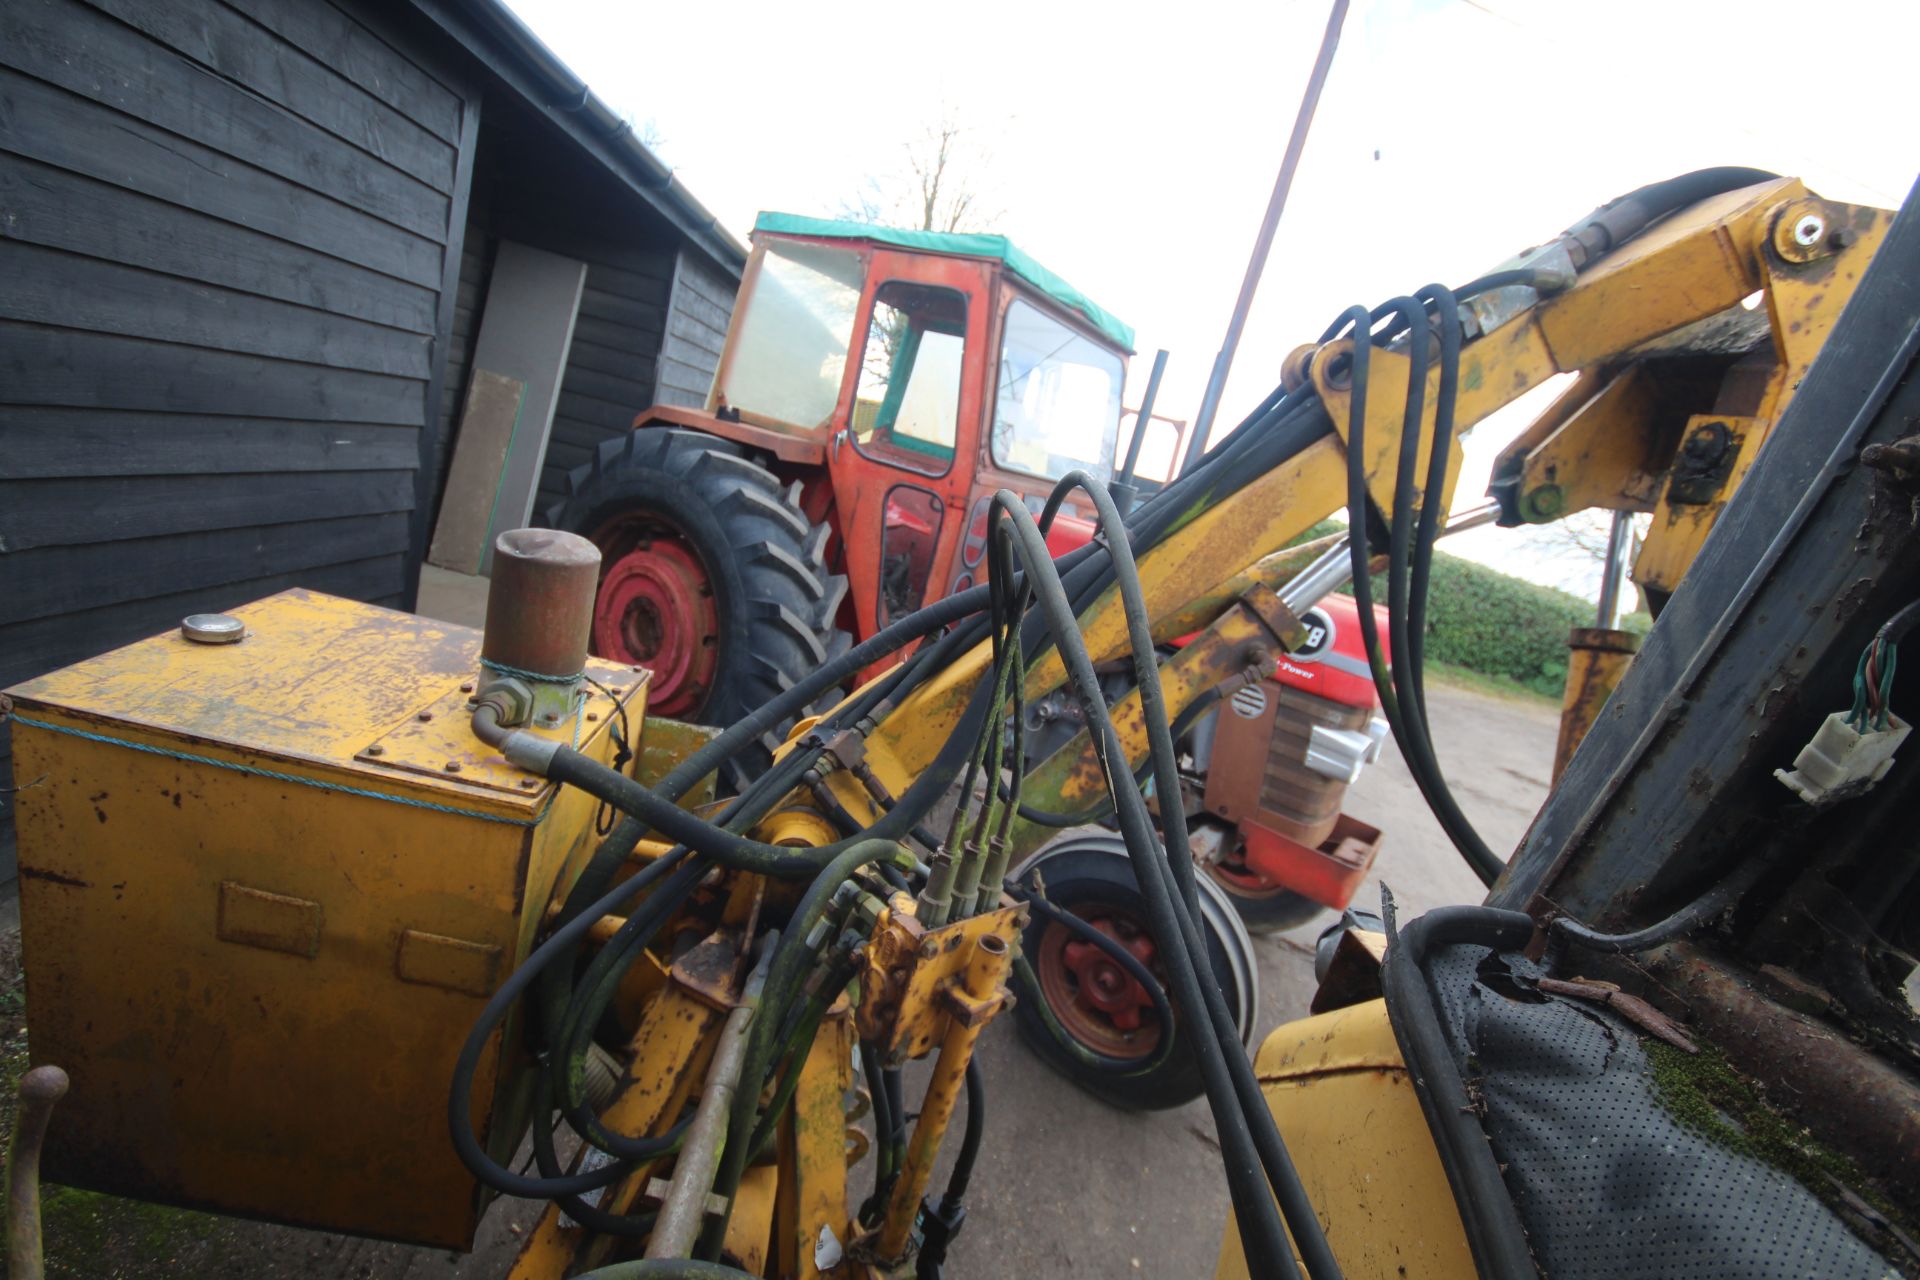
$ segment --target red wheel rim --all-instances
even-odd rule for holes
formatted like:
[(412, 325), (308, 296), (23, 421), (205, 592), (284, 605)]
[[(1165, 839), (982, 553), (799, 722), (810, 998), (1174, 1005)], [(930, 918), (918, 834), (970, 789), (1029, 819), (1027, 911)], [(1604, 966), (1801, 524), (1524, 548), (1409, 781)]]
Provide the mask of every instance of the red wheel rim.
[(1246, 865), (1244, 861), (1244, 845), (1236, 840), (1232, 851), (1220, 861), (1208, 864), (1207, 870), (1216, 884), (1233, 896), (1245, 899), (1264, 899), (1291, 892), (1286, 885), (1263, 874)]
[[(1101, 948), (1059, 923), (1049, 923), (1040, 937), (1036, 960), (1036, 972), (1044, 999), (1063, 1027), (1082, 1045), (1107, 1057), (1143, 1060), (1158, 1047), (1163, 1029), (1149, 992)], [(1132, 911), (1110, 905), (1079, 903), (1071, 910), (1128, 950), (1158, 978), (1161, 974), (1156, 948), (1142, 921)]]
[(622, 516), (602, 526), (592, 539), (603, 553), (603, 571), (595, 606), (592, 634), (593, 651), (604, 658), (647, 667), (652, 673), (648, 696), (649, 710), (673, 717), (697, 713), (708, 699), (718, 662), (719, 617), (711, 580), (702, 560), (676, 525), (654, 514)]

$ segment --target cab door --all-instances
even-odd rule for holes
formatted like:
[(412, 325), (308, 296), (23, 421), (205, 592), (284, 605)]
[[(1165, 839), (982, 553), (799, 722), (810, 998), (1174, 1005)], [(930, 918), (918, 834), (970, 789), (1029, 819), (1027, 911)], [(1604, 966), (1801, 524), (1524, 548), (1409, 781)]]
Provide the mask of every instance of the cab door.
[[(988, 515), (994, 494), (1004, 487), (1019, 496), (1037, 517), (1060, 477), (1079, 469), (1104, 486), (1112, 476), (1126, 363), (1121, 351), (1095, 337), (1075, 316), (1007, 281), (994, 334), (996, 365), (983, 391), (985, 419), (992, 427), (983, 430), (959, 555), (946, 581), (947, 594), (969, 588), (986, 577)], [(1093, 502), (1076, 492), (1063, 503), (1046, 535), (1049, 552), (1058, 557), (1089, 541), (1095, 528)]]
[(982, 389), (986, 378), (989, 268), (980, 262), (875, 249), (856, 321), (856, 341), (828, 445), (828, 458), (845, 551), (845, 567), (861, 636), (871, 633), (943, 594), (961, 535), (971, 460), (979, 446)]

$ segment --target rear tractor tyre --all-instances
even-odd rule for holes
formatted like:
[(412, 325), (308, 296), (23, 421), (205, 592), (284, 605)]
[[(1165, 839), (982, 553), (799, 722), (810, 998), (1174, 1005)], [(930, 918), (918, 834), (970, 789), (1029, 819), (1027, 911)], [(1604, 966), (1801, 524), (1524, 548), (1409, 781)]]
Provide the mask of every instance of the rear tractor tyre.
[[(1039, 1009), (1043, 1001), (1063, 1031), (1082, 1047), (1109, 1058), (1150, 1060), (1165, 1033), (1149, 998), (1118, 964), (1066, 928), (1034, 912), (1021, 943), (1040, 990), (1022, 989), (1013, 1017), (1030, 1048), (1048, 1065), (1087, 1092), (1122, 1110), (1149, 1110), (1176, 1107), (1199, 1097), (1205, 1089), (1197, 1056), (1177, 1045), (1164, 1062), (1146, 1074), (1130, 1075), (1097, 1070), (1061, 1044)], [(1014, 876), (1023, 880), (1039, 869), (1048, 900), (1122, 942), (1151, 972), (1164, 976), (1157, 945), (1147, 930), (1145, 901), (1121, 838), (1102, 832), (1065, 838), (1034, 854)], [(1249, 937), (1225, 895), (1205, 877), (1198, 878), (1200, 916), (1212, 972), (1199, 977), (1217, 983), (1234, 1018), (1243, 1047), (1251, 1048), (1259, 1006), (1256, 960)], [(1174, 1002), (1175, 1035), (1196, 1035), (1187, 1011)]]
[[(782, 693), (848, 645), (834, 622), (847, 586), (844, 577), (827, 573), (824, 559), (827, 528), (811, 525), (798, 504), (799, 484), (786, 488), (732, 442), (687, 429), (640, 428), (600, 443), (589, 463), (568, 476), (566, 498), (543, 513), (543, 523), (589, 537), (603, 554), (591, 646), (597, 657), (650, 668), (649, 712), (712, 725), (729, 725)], [(736, 785), (764, 770), (790, 722), (736, 756), (730, 779)]]

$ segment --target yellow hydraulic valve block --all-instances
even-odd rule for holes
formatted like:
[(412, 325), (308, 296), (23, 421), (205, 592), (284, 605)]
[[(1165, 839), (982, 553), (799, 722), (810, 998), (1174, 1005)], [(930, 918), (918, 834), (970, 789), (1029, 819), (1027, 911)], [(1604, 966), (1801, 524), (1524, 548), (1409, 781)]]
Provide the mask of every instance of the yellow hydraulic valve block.
[[(466, 700), (483, 678), (480, 632), (296, 589), (234, 611), (232, 620), (158, 636), (13, 689), (18, 802), (19, 857), (32, 1060), (64, 1067), (73, 1081), (44, 1155), (47, 1177), (60, 1182), (310, 1226), (454, 1248), (467, 1248), (485, 1199), (449, 1144), (445, 1103), (454, 1060), (484, 1001), (526, 953), (558, 875), (587, 856), (596, 804), (511, 767), (472, 736)], [(482, 1064), (473, 1119), (499, 1159), (508, 1159), (521, 1136), (519, 1026), (510, 1021)], [(542, 731), (607, 760), (613, 697), (572, 695), (564, 719)], [(646, 676), (598, 661), (589, 672), (623, 704), (638, 736)]]

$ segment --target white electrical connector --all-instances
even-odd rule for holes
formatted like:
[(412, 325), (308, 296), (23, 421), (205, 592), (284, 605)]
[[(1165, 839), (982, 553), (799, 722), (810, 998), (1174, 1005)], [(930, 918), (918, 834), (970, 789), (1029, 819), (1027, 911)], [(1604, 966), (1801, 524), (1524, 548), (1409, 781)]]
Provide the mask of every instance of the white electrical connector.
[(1894, 754), (1911, 729), (1907, 723), (1888, 713), (1886, 728), (1861, 732), (1848, 723), (1850, 713), (1838, 712), (1829, 716), (1808, 744), (1795, 757), (1793, 770), (1775, 769), (1775, 776), (1810, 805), (1821, 806), (1863, 794), (1884, 777), (1894, 762)]

